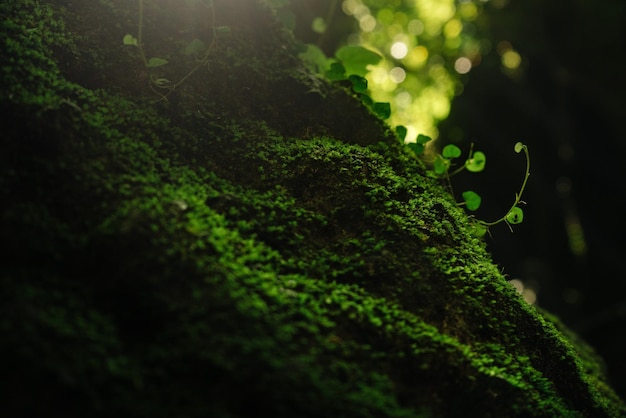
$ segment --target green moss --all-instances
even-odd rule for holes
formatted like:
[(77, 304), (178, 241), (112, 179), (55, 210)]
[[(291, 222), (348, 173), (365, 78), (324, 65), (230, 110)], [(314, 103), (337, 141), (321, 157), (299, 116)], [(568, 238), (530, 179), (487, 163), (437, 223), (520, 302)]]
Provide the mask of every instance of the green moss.
[[(188, 81), (167, 103), (152, 103), (149, 90), (113, 88), (131, 83), (104, 59), (91, 62), (84, 57), (121, 57), (118, 66), (132, 66), (132, 56), (120, 53), (121, 45), (96, 44), (97, 33), (78, 36), (77, 29), (133, 14), (129, 11), (91, 3), (55, 12), (45, 2), (25, 1), (2, 4), (2, 39), (11, 38), (1, 81), (11, 87), (0, 95), (4, 118), (0, 157), (1, 237), (6, 249), (2, 254), (0, 344), (5, 379), (12, 382), (8, 406), (24, 415), (54, 411), (69, 416), (358, 416), (422, 417), (437, 416), (619, 416), (625, 408), (607, 384), (590, 349), (528, 305), (514, 291), (490, 259), (483, 243), (472, 236), (469, 221), (444, 190), (427, 178), (420, 163), (406, 153), (391, 133), (346, 91), (323, 85), (324, 95), (315, 92), (290, 50), (269, 47), (290, 40), (254, 2), (215, 2), (234, 35), (216, 53), (210, 67)], [(103, 72), (94, 79), (84, 75), (96, 67)], [(245, 10), (239, 27), (232, 15)], [(62, 56), (82, 71), (69, 70)]]

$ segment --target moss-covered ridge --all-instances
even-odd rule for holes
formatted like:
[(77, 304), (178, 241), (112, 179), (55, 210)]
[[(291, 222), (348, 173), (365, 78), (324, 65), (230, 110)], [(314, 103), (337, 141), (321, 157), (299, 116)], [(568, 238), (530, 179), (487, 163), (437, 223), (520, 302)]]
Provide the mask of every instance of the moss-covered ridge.
[[(470, 235), (466, 217), (443, 190), (422, 175), (421, 164), (405, 155), (385, 127), (344, 91), (310, 79), (294, 58), (289, 39), (273, 22), (270, 14), (250, 1), (215, 2), (232, 34), (215, 53), (210, 67), (185, 83), (167, 103), (154, 103), (148, 86), (134, 81), (136, 57), (107, 40), (125, 33), (113, 23), (132, 21), (133, 12), (106, 2), (67, 2), (67, 10), (53, 9), (41, 1), (26, 0), (0, 6), (2, 37), (7, 58), (2, 67), (1, 109), (4, 115), (0, 153), (2, 264), (0, 284), (3, 371), (9, 408), (22, 417), (55, 410), (69, 416), (404, 416), (541, 416), (624, 416), (625, 408), (609, 388), (588, 348), (565, 338), (548, 319), (524, 303), (490, 260), (482, 243)], [(103, 31), (78, 32), (87, 27)]]

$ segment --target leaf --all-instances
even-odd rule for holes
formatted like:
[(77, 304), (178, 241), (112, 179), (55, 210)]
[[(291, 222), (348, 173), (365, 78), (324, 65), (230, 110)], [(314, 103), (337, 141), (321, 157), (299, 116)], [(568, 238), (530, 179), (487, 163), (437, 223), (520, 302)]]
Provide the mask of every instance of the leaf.
[(152, 58), (150, 58), (147, 62), (148, 67), (152, 68), (164, 65), (168, 63), (168, 61), (164, 59), (156, 57)]
[(396, 125), (395, 131), (398, 136), (402, 141), (405, 139), (408, 132), (407, 128), (406, 127), (402, 125), (398, 125), (397, 127)]
[(157, 86), (165, 88), (169, 85), (173, 84), (172, 83), (171, 81), (165, 78), (157, 78), (152, 80)]
[(477, 210), (480, 206), (482, 201), (481, 196), (474, 192), (474, 191), (469, 190), (462, 193), (462, 196), (466, 204), (467, 209), (471, 211), (473, 211)]
[(474, 235), (478, 237), (482, 237), (487, 233), (488, 229), (488, 227), (479, 221), (474, 220), (472, 223), (472, 228), (471, 230)]
[(299, 54), (299, 56), (311, 69), (319, 74), (324, 74), (329, 67), (329, 61), (324, 52), (320, 48), (315, 45), (311, 44), (307, 44), (305, 52)]
[(214, 29), (216, 33), (230, 33), (231, 31), (231, 30), (230, 26), (218, 26)]
[(514, 147), (514, 149), (516, 153), (520, 153), (522, 151), (525, 146), (522, 142), (517, 142)]
[(376, 65), (382, 58), (382, 56), (376, 52), (359, 46), (345, 46), (336, 51), (335, 55), (343, 64), (348, 74), (355, 74), (360, 76), (364, 76), (368, 73), (367, 66), (370, 65)]
[(423, 145), (432, 140), (432, 138), (426, 135), (420, 134), (419, 134), (416, 139), (416, 142)]
[(183, 52), (186, 55), (190, 55), (199, 54), (205, 51), (206, 50), (206, 46), (204, 42), (199, 39), (196, 38), (191, 41), (185, 48)]
[(368, 85), (367, 79), (358, 75), (354, 74), (353, 74), (348, 77), (348, 79), (352, 84), (352, 88), (355, 92), (360, 93), (367, 91)]
[(424, 152), (425, 148), (426, 147), (422, 144), (412, 142), (407, 144), (407, 145), (416, 155), (420, 155)]
[(327, 71), (326, 71), (325, 75), (328, 80), (333, 81), (345, 80), (346, 78), (346, 74), (344, 66), (341, 63), (337, 62), (333, 62), (330, 67), (331, 68)]
[(126, 45), (138, 46), (138, 42), (136, 38), (129, 34), (126, 34), (123, 39), (123, 44)]
[(455, 145), (451, 144), (447, 144), (443, 149), (442, 152), (443, 157), (450, 159), (453, 158), (458, 158), (461, 154), (461, 149)]
[(313, 19), (312, 25), (312, 29), (315, 33), (319, 34), (323, 34), (326, 30), (327, 28), (327, 24), (323, 17), (317, 17)]
[(478, 172), (483, 171), (486, 163), (486, 157), (484, 153), (478, 151), (473, 153), (471, 157), (465, 163), (466, 169), (471, 172)]
[(375, 104), (374, 103), (370, 96), (366, 95), (368, 94), (361, 93), (359, 96), (361, 100), (366, 106), (371, 107)]
[(522, 222), (523, 220), (524, 215), (523, 211), (520, 207), (516, 206), (515, 205), (509, 212), (506, 216), (506, 221), (511, 224), (518, 224)]
[(374, 113), (383, 119), (387, 119), (389, 118), (391, 114), (391, 110), (390, 103), (386, 102), (377, 102), (373, 104), (373, 109)]
[(440, 155), (438, 155), (434, 162), (433, 168), (435, 173), (438, 175), (442, 175), (447, 172), (450, 166), (450, 160), (444, 158)]

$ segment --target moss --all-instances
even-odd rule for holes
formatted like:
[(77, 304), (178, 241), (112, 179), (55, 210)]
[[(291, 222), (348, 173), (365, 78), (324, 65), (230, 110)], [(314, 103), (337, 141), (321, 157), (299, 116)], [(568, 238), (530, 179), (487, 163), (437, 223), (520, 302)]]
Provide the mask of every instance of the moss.
[[(0, 345), (10, 409), (23, 416), (53, 411), (69, 416), (353, 416), (425, 417), (434, 416), (618, 416), (626, 410), (605, 381), (593, 352), (559, 325), (523, 302), (491, 261), (483, 243), (472, 236), (467, 218), (442, 188), (423, 175), (423, 166), (405, 152), (390, 132), (346, 91), (308, 78), (294, 56), (289, 37), (274, 24), (270, 13), (251, 1), (215, 2), (222, 23), (231, 26), (233, 37), (224, 39), (209, 63), (165, 102), (155, 102), (148, 86), (134, 82), (133, 55), (117, 44), (97, 42), (98, 32), (79, 31), (105, 22), (107, 38), (133, 31), (133, 12), (106, 2), (71, 3), (56, 9), (44, 2), (27, 0), (2, 4), (2, 38), (9, 48), (1, 73), (4, 86), (0, 105), (4, 113), (0, 179), (2, 255)], [(164, 19), (158, 6), (150, 20), (174, 28), (181, 16)]]

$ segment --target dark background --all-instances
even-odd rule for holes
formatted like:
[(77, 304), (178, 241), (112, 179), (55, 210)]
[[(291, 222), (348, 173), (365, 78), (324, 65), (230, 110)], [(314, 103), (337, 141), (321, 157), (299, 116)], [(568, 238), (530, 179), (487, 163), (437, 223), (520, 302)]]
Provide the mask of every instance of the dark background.
[[(514, 153), (513, 146), (518, 140), (527, 143), (531, 156), (531, 175), (525, 194), (525, 221), (511, 232), (504, 223), (494, 227), (487, 240), (495, 261), (511, 279), (519, 279), (537, 294), (536, 304), (554, 314), (591, 344), (604, 359), (614, 387), (622, 397), (626, 397), (626, 278), (622, 264), (626, 258), (626, 205), (621, 204), (626, 194), (626, 137), (623, 126), (626, 116), (624, 97), (626, 90), (626, 2), (622, 0), (492, 0), (484, 4), (483, 14), (465, 29), (492, 46), (480, 64), (463, 77), (464, 89), (453, 101), (450, 115), (440, 126), (440, 145), (453, 141), (468, 151), (470, 142), (488, 155), (486, 172), (453, 178), (456, 193), (470, 188), (482, 194), (483, 203), (477, 217), (488, 221), (500, 218), (510, 207), (523, 179), (525, 163), (522, 155)], [(296, 36), (303, 41), (317, 43), (330, 56), (355, 28), (354, 19), (341, 13), (341, 1), (328, 0), (319, 2), (297, 1), (293, 3)], [(521, 67), (515, 72), (503, 70), (497, 44), (507, 41), (522, 57)], [(326, 16), (333, 3), (337, 7), (330, 31), (321, 37), (310, 31), (310, 21), (317, 16)]]
[[(463, 93), (454, 100), (449, 118), (439, 127), (443, 141), (460, 138), (479, 144), (489, 157), (488, 170), (477, 180), (465, 180), (480, 190), (487, 213), (485, 219), (498, 218), (510, 203), (523, 178), (523, 158), (510, 151), (516, 140), (528, 144), (531, 155), (531, 175), (526, 193), (525, 220), (511, 235), (505, 226), (495, 228), (488, 242), (495, 260), (511, 278), (518, 278), (537, 292), (537, 305), (555, 314), (591, 344), (606, 361), (613, 385), (622, 397), (626, 397), (626, 277), (623, 266), (626, 254), (626, 228), (622, 220), (626, 190), (625, 156), (626, 140), (623, 125), (626, 116), (624, 71), (626, 63), (626, 1), (510, 1), (505, 7), (487, 7), (477, 25), (479, 34), (490, 39), (495, 48), (468, 75)], [(503, 71), (495, 44), (507, 40), (522, 56), (522, 68), (513, 75)]]

